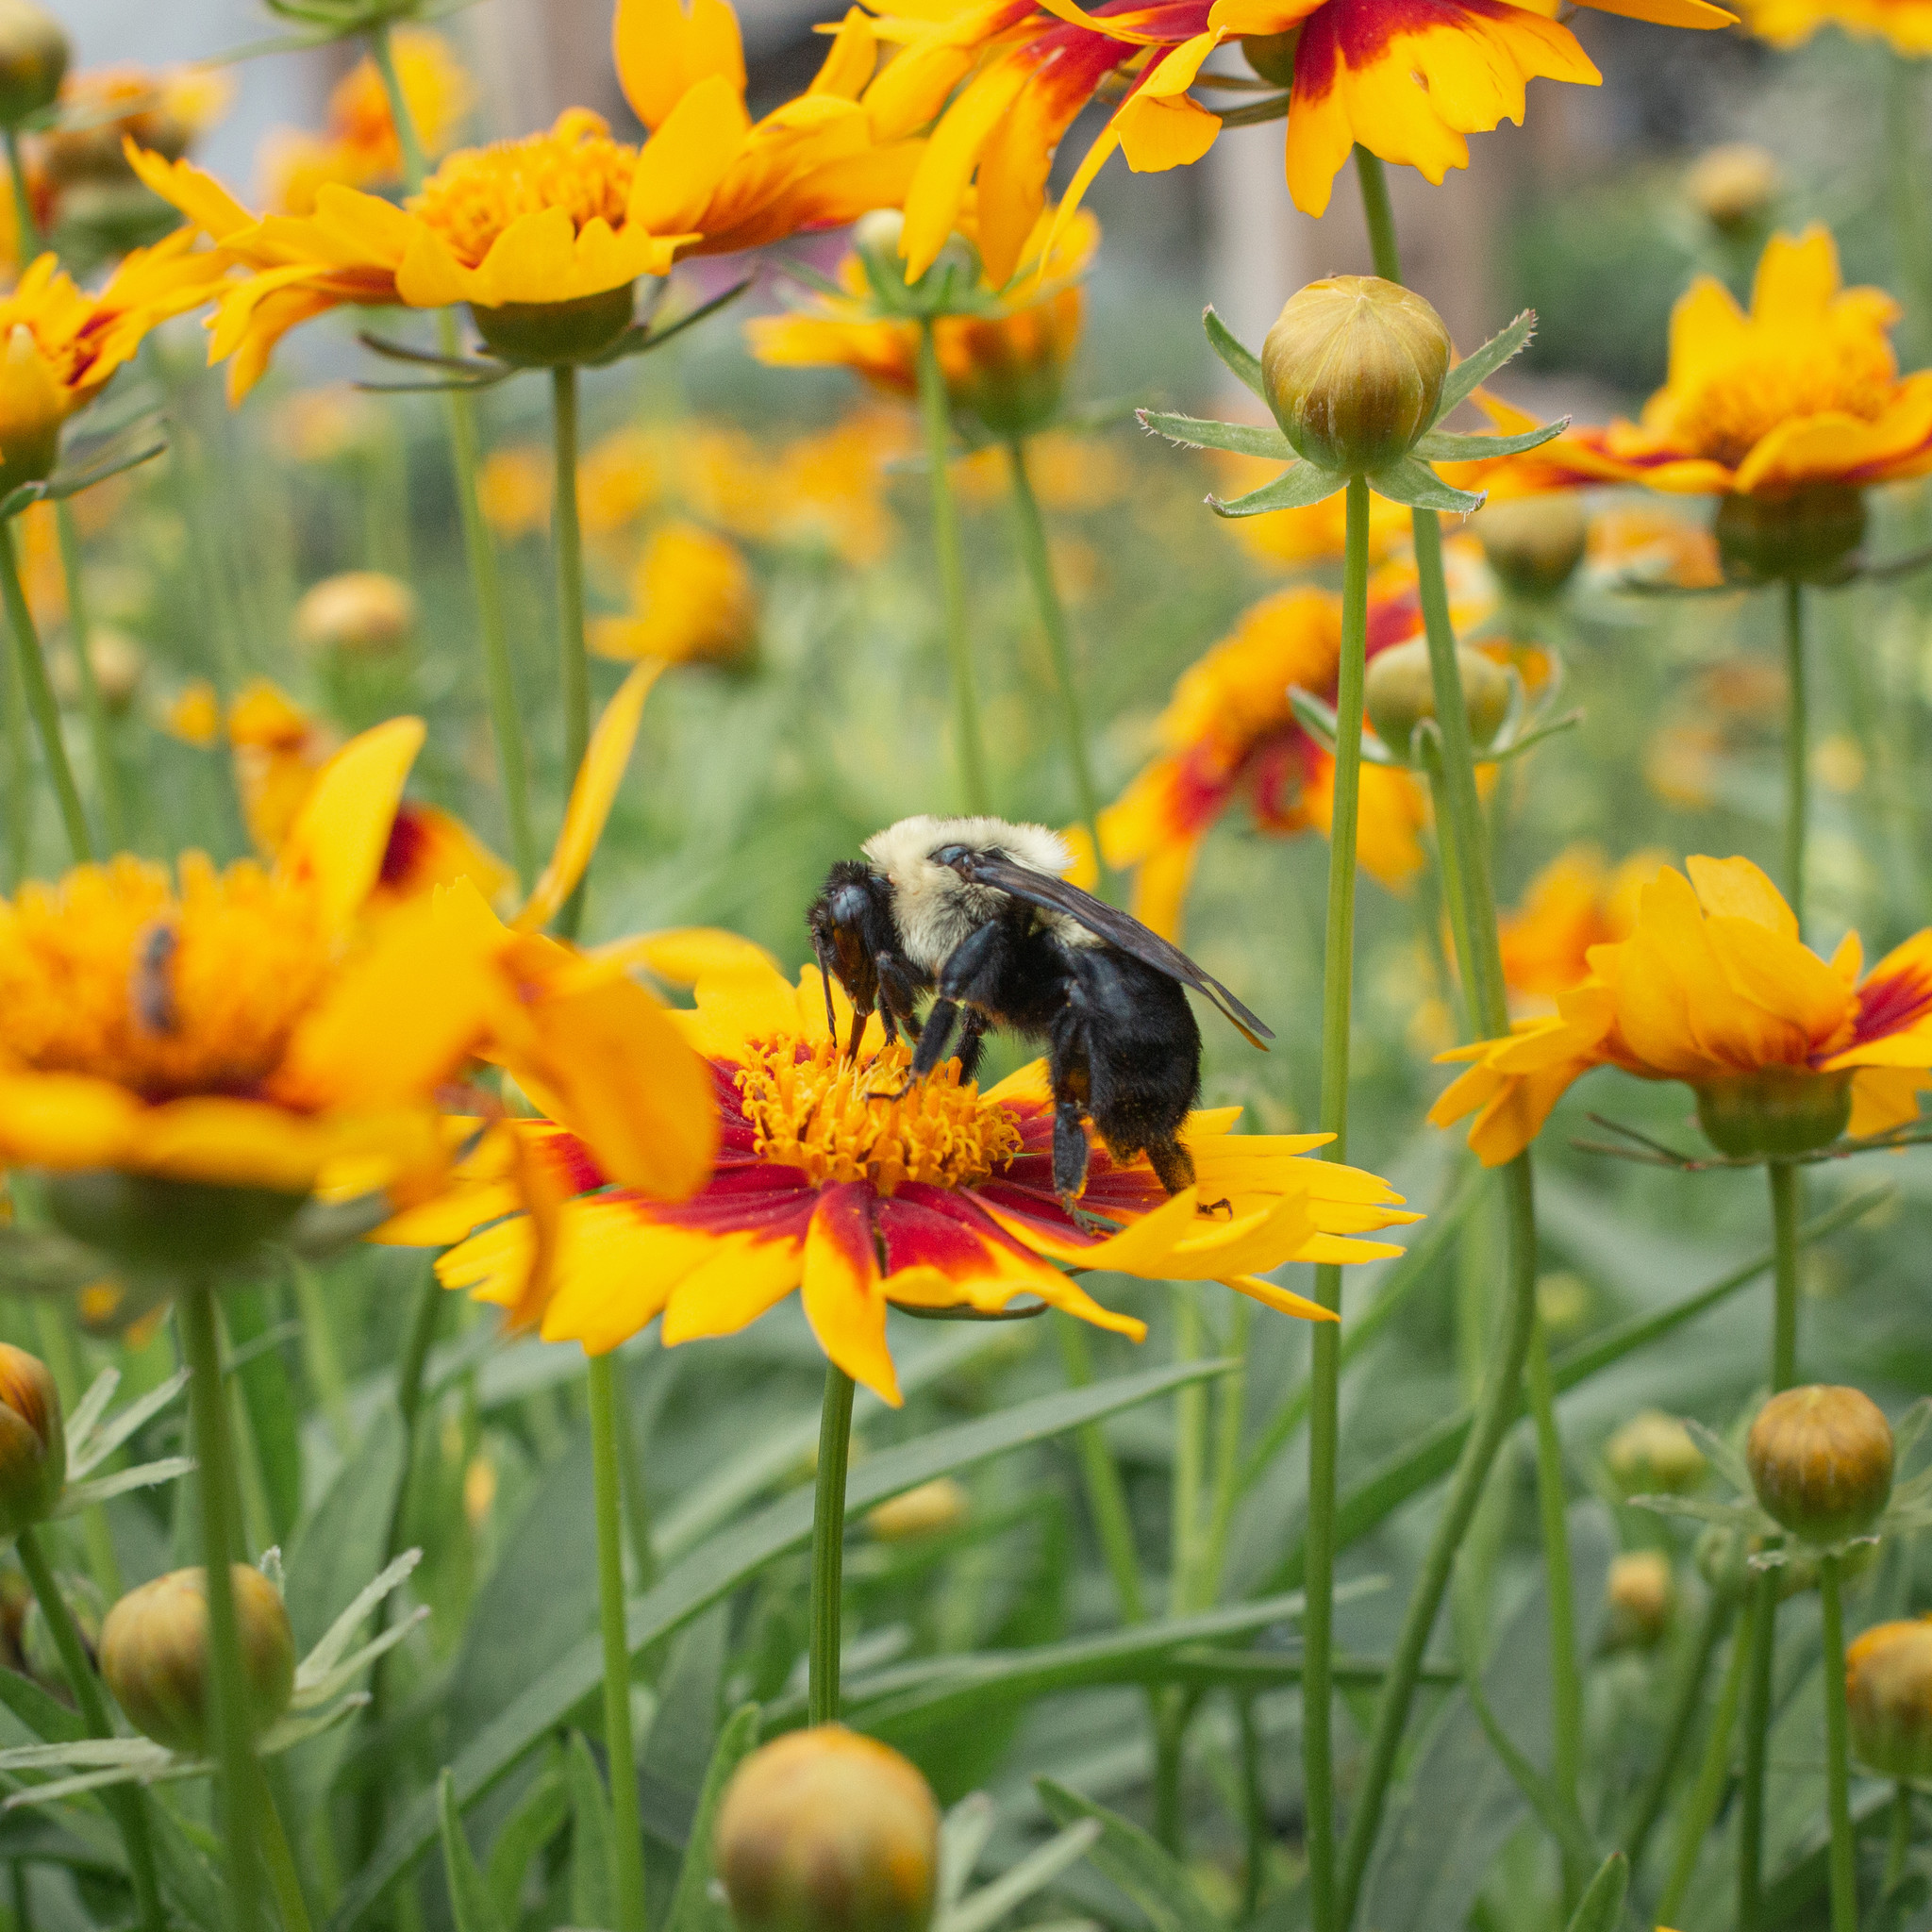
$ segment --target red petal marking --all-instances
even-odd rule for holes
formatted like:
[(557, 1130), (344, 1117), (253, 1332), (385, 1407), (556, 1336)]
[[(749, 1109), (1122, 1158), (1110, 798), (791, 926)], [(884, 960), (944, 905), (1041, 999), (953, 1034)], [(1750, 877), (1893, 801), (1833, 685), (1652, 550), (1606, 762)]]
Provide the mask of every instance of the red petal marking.
[(695, 1198), (681, 1204), (663, 1204), (627, 1193), (622, 1197), (631, 1204), (641, 1220), (655, 1224), (708, 1230), (711, 1232), (759, 1231), (774, 1235), (791, 1231), (802, 1237), (822, 1191), (812, 1187), (800, 1170), (762, 1165), (717, 1175)]
[(1411, 586), (1399, 593), (1371, 602), (1368, 608), (1365, 657), (1372, 659), (1379, 651), (1406, 641), (1421, 633), (1423, 623), (1418, 587)]
[(812, 1192), (813, 1211), (807, 1218), (814, 1232), (831, 1244), (859, 1285), (875, 1281), (879, 1273), (878, 1252), (874, 1234), (874, 1216), (879, 1200), (870, 1181), (837, 1184)]
[(396, 810), (379, 868), (379, 884), (400, 891), (408, 886), (419, 866), (429, 835), (421, 814), (406, 801)]
[(883, 1247), (887, 1275), (916, 1266), (932, 1267), (952, 1280), (963, 1281), (984, 1276), (988, 1271), (988, 1248), (999, 1245), (1023, 1257), (1032, 1258), (1031, 1252), (995, 1224), (966, 1193), (910, 1182), (875, 1206), (873, 1220)]
[(1340, 63), (1358, 72), (1380, 59), (1393, 37), (1438, 28), (1459, 29), (1471, 16), (1505, 22), (1518, 11), (1507, 0), (1328, 0), (1303, 22), (1295, 57), (1294, 92), (1297, 102), (1312, 103), (1325, 98), (1332, 90)]
[(1212, 746), (1202, 744), (1190, 747), (1174, 764), (1164, 803), (1165, 814), (1172, 829), (1179, 836), (1191, 836), (1204, 830), (1219, 817), (1236, 790), (1240, 773), (1230, 773)]
[(1319, 755), (1319, 746), (1297, 725), (1285, 732), (1269, 736), (1252, 752), (1244, 768), (1254, 819), (1260, 829), (1279, 833), (1294, 833), (1307, 828), (1301, 799)]
[(1074, 1222), (1049, 1189), (1045, 1191), (1011, 1185), (1004, 1180), (994, 1179), (976, 1184), (974, 1194), (1010, 1217), (1038, 1225), (1059, 1242), (1086, 1246), (1097, 1245), (1099, 1238)]
[(1909, 1028), (1932, 1011), (1932, 973), (1916, 966), (1867, 980), (1858, 990), (1858, 1006), (1852, 1046), (1863, 1045)]
[(536, 1136), (536, 1151), (548, 1164), (566, 1196), (575, 1196), (594, 1192), (609, 1184), (587, 1146), (575, 1135), (563, 1128), (546, 1124), (546, 1129)]

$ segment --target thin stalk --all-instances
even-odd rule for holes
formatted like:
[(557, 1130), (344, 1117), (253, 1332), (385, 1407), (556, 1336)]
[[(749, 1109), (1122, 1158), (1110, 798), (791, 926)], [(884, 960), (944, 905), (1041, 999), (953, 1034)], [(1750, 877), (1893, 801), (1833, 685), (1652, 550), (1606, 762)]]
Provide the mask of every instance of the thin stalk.
[[(564, 709), (565, 791), (574, 784), (587, 752), (591, 732), (591, 692), (584, 609), (584, 579), (578, 494), (579, 401), (577, 370), (567, 364), (553, 370), (553, 411), (555, 463), (553, 529), (560, 649), (559, 684)], [(575, 939), (580, 930), (589, 866), (558, 915), (557, 929), (565, 939)]]
[(0, 596), (4, 598), (21, 678), (38, 731), (46, 766), (56, 792), (74, 858), (79, 863), (91, 862), (95, 856), (87, 820), (62, 737), (58, 709), (47, 674), (38, 635), (19, 573), (10, 520), (0, 531)]
[(1754, 1645), (1752, 1622), (1740, 1617), (1733, 1639), (1732, 1649), (1695, 1782), (1679, 1816), (1670, 1874), (1658, 1904), (1657, 1916), (1660, 1922), (1673, 1921), (1691, 1880), (1702, 1845), (1722, 1804), (1730, 1771), (1730, 1747)]
[(232, 1450), (220, 1353), (214, 1290), (199, 1281), (184, 1288), (176, 1303), (182, 1346), (190, 1372), (190, 1404), (205, 1562), (212, 1696), (211, 1731), (220, 1770), (218, 1788), (224, 1853), (235, 1932), (255, 1932), (260, 1919), (260, 1877), (257, 1795), (258, 1774), (249, 1732), (231, 1563), (240, 1540), (232, 1512)]
[[(1146, 1613), (1131, 1517), (1121, 1475), (1100, 1424), (1091, 1423), (1074, 1431), (1074, 1444), (1096, 1535), (1115, 1591), (1121, 1621), (1130, 1625), (1145, 1622)], [(1056, 1328), (1068, 1384), (1075, 1389), (1090, 1386), (1094, 1378), (1090, 1344), (1085, 1326), (1073, 1316), (1057, 1313), (1049, 1317)]]
[(1022, 555), (1031, 580), (1042, 627), (1046, 634), (1061, 701), (1062, 724), (1079, 817), (1092, 841), (1096, 863), (1101, 866), (1099, 825), (1100, 800), (1091, 760), (1068, 623), (1054, 575), (1044, 520), (1028, 475), (1024, 438), (1014, 437), (1007, 443), (1008, 464)]
[(628, 1378), (620, 1363), (610, 1385), (621, 1467), (625, 1531), (630, 1549), (633, 1581), (638, 1591), (649, 1589), (658, 1576), (641, 1444), (637, 1441)]
[(1253, 1304), (1245, 1296), (1237, 1300), (1225, 1354), (1237, 1364), (1219, 1383), (1211, 1505), (1190, 1605), (1191, 1609), (1207, 1610), (1219, 1596), (1235, 1511), (1243, 1491), (1241, 1449), (1246, 1400), (1246, 1364), (1252, 1330)]
[(990, 794), (967, 613), (963, 557), (958, 514), (949, 473), (951, 429), (948, 395), (936, 347), (933, 322), (929, 318), (921, 323), (918, 362), (919, 405), (925, 441), (935, 551), (940, 576), (955, 708), (956, 755), (958, 762), (960, 789), (966, 811), (978, 815), (990, 809)]
[(1183, 1814), (1183, 1774), (1185, 1736), (1190, 1711), (1187, 1692), (1178, 1687), (1168, 1686), (1156, 1690), (1151, 1699), (1155, 1732), (1154, 1810), (1154, 1838), (1176, 1860), (1185, 1858)]
[(845, 1499), (855, 1385), (852, 1378), (834, 1364), (828, 1363), (823, 1401), (812, 1535), (808, 1703), (811, 1724), (837, 1722), (840, 1707), (841, 1633)]
[(17, 225), (20, 260), (25, 265), (31, 262), (42, 249), (42, 242), (28, 187), (18, 126), (10, 125), (5, 129), (5, 144)]
[(1253, 1696), (1239, 1699), (1241, 1788), (1245, 1842), (1241, 1923), (1251, 1923), (1258, 1909), (1264, 1878), (1269, 1832), (1262, 1772), (1261, 1742)]
[(1734, 1605), (1726, 1594), (1711, 1591), (1688, 1663), (1679, 1683), (1665, 1729), (1664, 1743), (1623, 1841), (1633, 1873), (1639, 1870), (1651, 1835), (1664, 1808), (1675, 1773), (1683, 1762), (1711, 1662), (1733, 1614)]
[[(1336, 719), (1336, 760), (1326, 908), (1320, 1104), (1320, 1128), (1333, 1137), (1324, 1152), (1331, 1159), (1345, 1159), (1365, 651), (1370, 506), (1367, 480), (1356, 475), (1346, 487), (1342, 625)], [(1341, 1352), (1340, 1320), (1313, 1324), (1311, 1344), (1302, 1705), (1310, 1921), (1314, 1932), (1338, 1932), (1347, 1917), (1337, 1918), (1332, 1705), (1333, 1595)], [(1315, 1299), (1339, 1316), (1341, 1303), (1341, 1268), (1323, 1263), (1314, 1270)]]
[[(16, 1546), (25, 1571), (55, 1643), (89, 1736), (99, 1739), (111, 1739), (115, 1733), (100, 1686), (79, 1633), (41, 1543), (37, 1528), (29, 1524), (19, 1531)], [(100, 1794), (122, 1835), (140, 1921), (146, 1932), (165, 1932), (167, 1923), (159, 1893), (155, 1860), (148, 1829), (145, 1794), (129, 1787), (115, 1787)]]
[(268, 1879), (282, 1923), (283, 1932), (312, 1932), (311, 1921), (294, 1856), (267, 1778), (258, 1773), (258, 1814), (261, 1827), (261, 1850)]
[(7, 891), (14, 891), (25, 875), (30, 862), (34, 791), (27, 738), (27, 699), (17, 653), (7, 653), (0, 668), (0, 683), (4, 683), (5, 736), (8, 764), (7, 778)]
[(591, 1357), (588, 1368), (600, 1621), (604, 1668), (603, 1702), (612, 1823), (612, 1859), (617, 1932), (645, 1932), (645, 1877), (642, 1854), (642, 1831), (631, 1718), (631, 1671), (625, 1625), (625, 1587), (623, 1555), (623, 1476), (613, 1385), (616, 1369), (608, 1354)]
[(1737, 1932), (1758, 1932), (1763, 1923), (1762, 1870), (1770, 1724), (1778, 1590), (1775, 1571), (1759, 1572), (1754, 1580), (1749, 1638), (1750, 1661), (1746, 1693), (1739, 1813)]
[(1916, 60), (1888, 50), (1883, 56), (1888, 65), (1885, 102), (1889, 195), (1894, 259), (1895, 282), (1908, 297), (1907, 332), (1915, 344), (1923, 345), (1932, 326), (1932, 278), (1923, 227), (1920, 193), (1922, 165), (1921, 106), (1922, 83)]
[(1888, 1895), (1894, 1890), (1903, 1877), (1911, 1848), (1913, 1819), (1913, 1791), (1908, 1780), (1901, 1779), (1896, 1784), (1890, 1811), (1887, 1854), (1881, 1895)]
[(1799, 1223), (1801, 1210), (1799, 1169), (1790, 1161), (1771, 1160), (1765, 1165), (1771, 1192), (1774, 1262), (1774, 1319), (1771, 1372), (1774, 1393), (1793, 1387), (1797, 1380), (1797, 1339), (1799, 1298)]
[(1841, 1583), (1841, 1558), (1835, 1551), (1820, 1557), (1820, 1580), (1823, 1620), (1829, 1856), (1830, 1932), (1857, 1932), (1856, 1853), (1849, 1802), (1850, 1775)]
[[(454, 480), (478, 626), (512, 861), (525, 891), (535, 882), (539, 855), (530, 813), (528, 764), (504, 609), (499, 562), (479, 494), (480, 444), (474, 397), (454, 390), (446, 395)], [(419, 135), (397, 73), (387, 21), (370, 29), (371, 55), (384, 87), (402, 156), (406, 189), (412, 194), (420, 190), (428, 171)], [(454, 316), (446, 308), (438, 313), (439, 344), (443, 355), (456, 355), (459, 346)]]
[(1805, 866), (1807, 822), (1807, 711), (1803, 586), (1794, 579), (1785, 583), (1785, 648), (1788, 689), (1785, 743), (1785, 813), (1783, 836), (1783, 864), (1786, 896), (1803, 932), (1805, 918)]
[(67, 600), (68, 628), (93, 764), (105, 836), (109, 849), (119, 851), (125, 842), (126, 816), (111, 727), (92, 660), (92, 634), (86, 606), (79, 537), (70, 503), (64, 499), (53, 506)]
[[(70, 1410), (85, 1391), (82, 1364), (75, 1341), (73, 1312), (67, 1301), (48, 1298), (37, 1302), (38, 1328), (42, 1355), (65, 1405)], [(123, 1594), (123, 1580), (105, 1506), (95, 1502), (80, 1514), (90, 1571), (108, 1604)]]
[[(1206, 1471), (1208, 1409), (1205, 1385), (1197, 1380), (1175, 1392), (1170, 1529), (1170, 1615), (1177, 1617), (1187, 1613), (1201, 1540), (1200, 1509)], [(1170, 1288), (1175, 1325), (1174, 1357), (1176, 1363), (1189, 1363), (1202, 1358), (1203, 1326), (1195, 1283), (1175, 1281)]]

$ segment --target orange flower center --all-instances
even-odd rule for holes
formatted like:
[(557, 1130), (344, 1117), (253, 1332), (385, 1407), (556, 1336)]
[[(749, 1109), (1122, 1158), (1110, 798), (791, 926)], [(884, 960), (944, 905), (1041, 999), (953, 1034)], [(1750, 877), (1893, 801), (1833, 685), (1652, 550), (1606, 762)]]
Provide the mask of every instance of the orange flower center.
[(762, 1160), (804, 1170), (814, 1186), (866, 1180), (887, 1196), (907, 1181), (953, 1188), (973, 1185), (1020, 1151), (1022, 1141), (1016, 1124), (1002, 1106), (981, 1099), (975, 1082), (959, 1082), (958, 1061), (951, 1061), (898, 1100), (887, 1099), (904, 1085), (910, 1055), (901, 1042), (855, 1066), (841, 1058), (834, 1042), (784, 1037), (748, 1046), (748, 1060), (737, 1074), (743, 1114), (756, 1130), (756, 1150)]
[(563, 113), (548, 133), (452, 154), (408, 205), (421, 221), (441, 233), (459, 260), (473, 268), (481, 263), (494, 241), (519, 217), (555, 208), (564, 208), (579, 232), (596, 218), (617, 230), (624, 224), (639, 151), (610, 139), (603, 118), (587, 109), (572, 108)]
[(245, 860), (218, 874), (205, 855), (190, 853), (180, 859), (178, 888), (164, 868), (128, 857), (75, 870), (57, 887), (25, 885), (12, 904), (0, 904), (0, 1012), (6, 1015), (5, 1058), (37, 1071), (72, 1073), (111, 1080), (153, 1101), (192, 1093), (249, 1091), (278, 1065), (296, 1020), (315, 997), (329, 970), (327, 947), (311, 896)]
[(1773, 429), (1794, 419), (1823, 413), (1843, 413), (1870, 423), (1881, 416), (1896, 387), (1896, 364), (1887, 341), (1877, 329), (1843, 327), (1837, 329), (1755, 329), (1737, 356), (1721, 368), (1710, 369), (1680, 390), (1674, 410), (1676, 432), (1700, 455), (1735, 467)]

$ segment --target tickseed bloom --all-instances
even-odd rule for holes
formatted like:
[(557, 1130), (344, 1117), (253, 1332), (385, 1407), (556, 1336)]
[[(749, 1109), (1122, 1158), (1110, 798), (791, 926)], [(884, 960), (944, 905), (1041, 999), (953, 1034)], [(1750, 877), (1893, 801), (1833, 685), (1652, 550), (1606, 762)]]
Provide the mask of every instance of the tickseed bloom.
[[(1110, 0), (1090, 11), (1067, 0), (971, 0), (944, 10), (876, 1), (881, 31), (902, 49), (864, 95), (884, 137), (938, 123), (906, 196), (908, 275), (916, 277), (932, 262), (955, 225), (969, 185), (976, 183), (982, 249), (995, 283), (1010, 275), (1040, 210), (1054, 149), (1083, 108), (1103, 90), (1120, 102), (1070, 181), (1062, 211), (1070, 214), (1110, 153), (1119, 148), (1136, 172), (1158, 172), (1200, 160), (1219, 135), (1222, 120), (1191, 97), (1208, 58), (1223, 42), (1239, 39), (1254, 69), (1288, 91), (1287, 181), (1297, 206), (1317, 216), (1326, 208), (1335, 176), (1357, 143), (1391, 161), (1415, 166), (1434, 183), (1469, 159), (1465, 135), (1523, 118), (1526, 81), (1539, 75), (1594, 86), (1601, 77), (1568, 29), (1538, 10), (1492, 0)], [(1614, 10), (1670, 25), (1720, 27), (1733, 17), (1701, 0), (1620, 0)]]
[(230, 394), (246, 393), (288, 329), (336, 306), (469, 307), (487, 345), (508, 361), (580, 362), (614, 349), (632, 322), (635, 282), (665, 275), (680, 253), (725, 252), (774, 241), (805, 227), (840, 224), (901, 193), (918, 144), (874, 145), (870, 117), (855, 99), (876, 63), (876, 38), (861, 15), (842, 25), (808, 92), (754, 125), (743, 104), (744, 72), (736, 21), (724, 0), (704, 0), (687, 15), (678, 0), (619, 0), (613, 47), (626, 99), (652, 134), (641, 148), (613, 139), (600, 115), (570, 108), (546, 133), (450, 154), (405, 208), (338, 183), (319, 186), (311, 217), (256, 216), (201, 170), (138, 152), (130, 157), (144, 180), (220, 245), (222, 257), (250, 272), (225, 292), (212, 326), (211, 359), (232, 358)]
[(1429, 1119), (1443, 1127), (1474, 1113), (1469, 1142), (1487, 1166), (1506, 1162), (1525, 1148), (1569, 1085), (1597, 1065), (1614, 1065), (1645, 1079), (1683, 1081), (1693, 1089), (1705, 1132), (1726, 1156), (1791, 1155), (1827, 1144), (1844, 1131), (1857, 1138), (1907, 1124), (1919, 1116), (1918, 1091), (1932, 1076), (1932, 927), (1913, 937), (1863, 975), (1860, 941), (1850, 934), (1828, 962), (1802, 944), (1795, 917), (1764, 874), (1748, 860), (1692, 857), (1686, 874), (1662, 867), (1640, 893), (1635, 923), (1626, 940), (1590, 948), (1588, 975), (1557, 997), (1556, 1016), (1520, 1022), (1511, 1036), (1456, 1049), (1441, 1058), (1473, 1063), (1438, 1100)]
[(655, 658), (673, 663), (703, 662), (724, 664), (741, 660), (756, 643), (758, 614), (757, 591), (743, 556), (729, 540), (680, 520), (661, 526), (651, 536), (632, 577), (630, 615), (591, 620), (589, 642), (600, 656), (627, 659)]
[(1588, 978), (1591, 948), (1626, 940), (1635, 926), (1641, 891), (1665, 861), (1662, 853), (1641, 852), (1611, 867), (1594, 845), (1571, 845), (1533, 878), (1519, 908), (1503, 914), (1498, 924), (1505, 980), (1519, 1010), (1553, 1011), (1555, 1001)]
[[(554, 1226), (554, 1291), (541, 1316), (542, 1337), (606, 1353), (661, 1315), (666, 1344), (738, 1331), (795, 1290), (829, 1359), (892, 1404), (901, 1399), (887, 1340), (887, 1307), (994, 1311), (1027, 1294), (1101, 1326), (1139, 1338), (1144, 1325), (1100, 1305), (1064, 1269), (1121, 1272), (1155, 1279), (1215, 1279), (1280, 1311), (1320, 1319), (1317, 1307), (1258, 1276), (1291, 1260), (1363, 1261), (1396, 1250), (1357, 1237), (1411, 1219), (1386, 1182), (1356, 1169), (1301, 1158), (1325, 1137), (1234, 1136), (1235, 1108), (1197, 1111), (1185, 1129), (1200, 1182), (1171, 1200), (1142, 1158), (1121, 1166), (1096, 1145), (1077, 1222), (1052, 1191), (1053, 1106), (1041, 1061), (982, 1093), (950, 1063), (898, 1101), (908, 1059), (903, 1043), (886, 1049), (876, 1018), (869, 1022), (856, 1064), (840, 1054), (851, 1009), (835, 991), (836, 1032), (826, 1033), (825, 987), (812, 967), (793, 985), (750, 948), (696, 977), (694, 1009), (674, 1016), (684, 1036), (709, 1063), (721, 1140), (710, 1181), (684, 1206), (661, 1207), (619, 1185), (577, 1137), (548, 1120), (508, 1124), (562, 1197)], [(478, 1168), (468, 1190), (406, 1216), (389, 1237), (420, 1244), (459, 1241), (438, 1264), (444, 1284), (494, 1303), (517, 1300), (540, 1233), (498, 1173)]]
[(1823, 26), (1835, 25), (1855, 38), (1884, 41), (1899, 55), (1922, 58), (1932, 54), (1932, 7), (1920, 0), (1741, 0), (1737, 9), (1749, 32), (1777, 47), (1790, 49), (1806, 42)]

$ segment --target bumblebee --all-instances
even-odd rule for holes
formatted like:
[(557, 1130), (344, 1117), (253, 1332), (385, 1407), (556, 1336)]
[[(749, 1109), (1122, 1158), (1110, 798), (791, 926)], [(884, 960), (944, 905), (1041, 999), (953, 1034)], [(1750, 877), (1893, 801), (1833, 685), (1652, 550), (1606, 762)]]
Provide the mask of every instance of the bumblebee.
[[(902, 1032), (914, 1045), (909, 1079), (917, 1082), (957, 1053), (963, 1079), (975, 1074), (984, 1033), (1000, 1029), (1046, 1041), (1054, 1105), (1053, 1173), (1056, 1191), (1071, 1210), (1086, 1184), (1089, 1120), (1113, 1158), (1124, 1163), (1142, 1152), (1171, 1195), (1193, 1184), (1195, 1167), (1179, 1133), (1200, 1092), (1201, 1035), (1184, 989), (1199, 991), (1257, 1048), (1274, 1035), (1223, 985), (1153, 930), (1066, 880), (1072, 858), (1061, 837), (1045, 827), (986, 817), (943, 818), (923, 815), (901, 821), (864, 842), (864, 860), (835, 863), (808, 917), (813, 948), (826, 980), (838, 979), (856, 1009), (847, 1053), (856, 1059), (865, 1024), (876, 1012), (891, 1041)], [(933, 1002), (923, 1023), (917, 1006), (929, 994)]]

